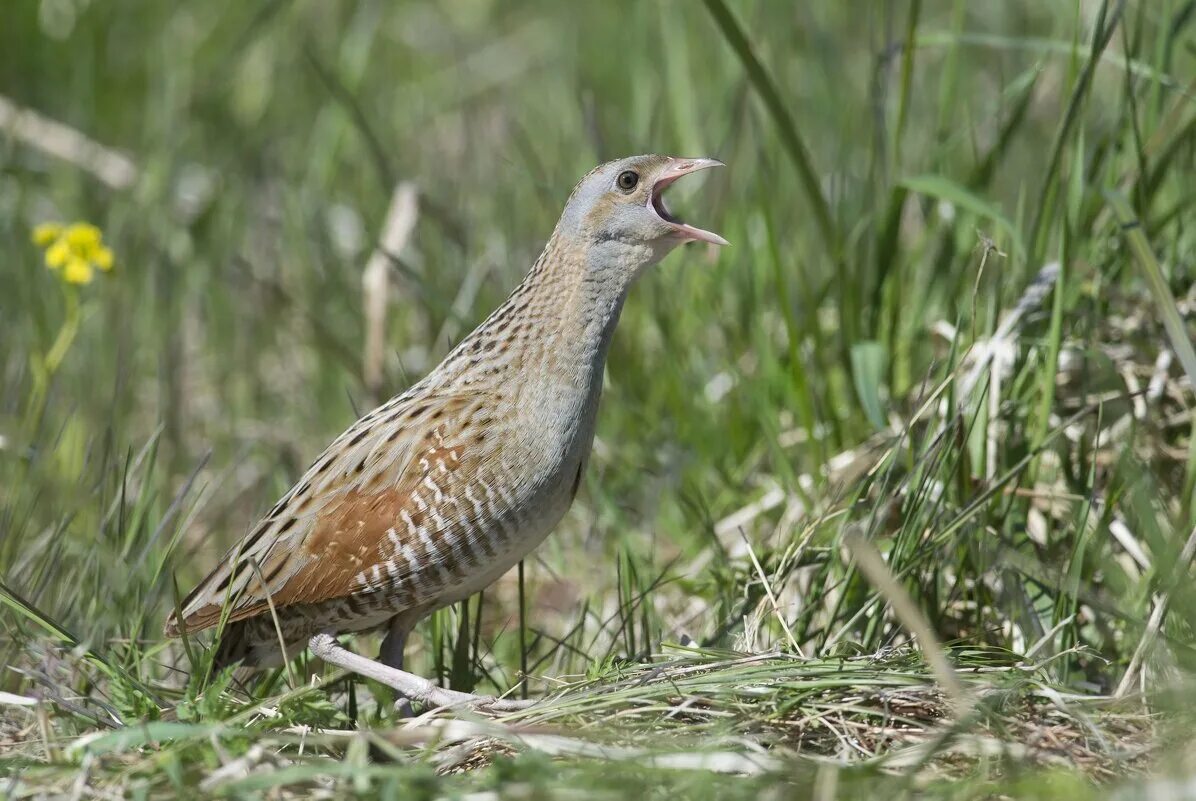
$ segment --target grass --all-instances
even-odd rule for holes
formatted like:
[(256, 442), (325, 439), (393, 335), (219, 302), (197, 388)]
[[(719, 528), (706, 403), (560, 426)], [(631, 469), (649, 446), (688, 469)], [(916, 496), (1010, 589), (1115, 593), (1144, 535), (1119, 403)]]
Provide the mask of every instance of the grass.
[[(1196, 446), (1192, 443), (1195, 77), (1191, 1), (976, 4), (953, 0), (875, 4), (736, 2), (587, 3), (171, 2), (134, 5), (19, 2), (0, 30), (0, 634), (0, 785), (10, 797), (325, 797), (1100, 798), (1172, 793), (1192, 782)], [(209, 669), (205, 642), (163, 642), (165, 613), (359, 412), (415, 381), (508, 292), (535, 258), (574, 180), (600, 160), (645, 151), (717, 156), (729, 165), (678, 199), (689, 217), (729, 238), (731, 248), (677, 253), (636, 286), (613, 344), (592, 467), (569, 517), (517, 573), (422, 625), (409, 649), (412, 668), (453, 688), (544, 697), (532, 710), (496, 718), (440, 713), (396, 721), (387, 689), (298, 660), (247, 688)], [(116, 253), (116, 270), (74, 291), (43, 267), (29, 232), (45, 219), (94, 221)], [(399, 183), (419, 190), (412, 239), (389, 260), (382, 365), (369, 365), (363, 273)]]

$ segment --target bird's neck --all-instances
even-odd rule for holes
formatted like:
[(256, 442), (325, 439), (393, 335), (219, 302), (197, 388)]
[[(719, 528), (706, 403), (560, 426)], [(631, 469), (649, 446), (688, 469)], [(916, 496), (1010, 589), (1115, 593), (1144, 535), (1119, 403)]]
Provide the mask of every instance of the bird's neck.
[(615, 272), (591, 260), (609, 257), (600, 249), (567, 247), (557, 232), (519, 286), (479, 327), (455, 348), (444, 363), (445, 371), (463, 384), (490, 383), (528, 385), (544, 381), (571, 386), (583, 393), (598, 392), (607, 353), (631, 280), (622, 283)]

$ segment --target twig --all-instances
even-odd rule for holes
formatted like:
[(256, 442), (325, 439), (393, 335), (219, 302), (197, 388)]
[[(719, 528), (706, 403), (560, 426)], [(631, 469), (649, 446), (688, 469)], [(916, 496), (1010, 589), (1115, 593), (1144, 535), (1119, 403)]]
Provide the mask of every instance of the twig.
[(20, 107), (4, 96), (0, 96), (0, 129), (25, 145), (52, 157), (65, 161), (86, 171), (113, 189), (126, 190), (136, 183), (139, 172), (133, 161), (125, 154), (100, 144), (79, 131), (27, 108)]
[(495, 712), (513, 711), (527, 708), (534, 702), (475, 695), (442, 688), (417, 675), (392, 668), (344, 649), (329, 634), (320, 634), (311, 638), (309, 645), (314, 655), (330, 664), (338, 666), (392, 687), (411, 700), (438, 707), (456, 707), (467, 706)]

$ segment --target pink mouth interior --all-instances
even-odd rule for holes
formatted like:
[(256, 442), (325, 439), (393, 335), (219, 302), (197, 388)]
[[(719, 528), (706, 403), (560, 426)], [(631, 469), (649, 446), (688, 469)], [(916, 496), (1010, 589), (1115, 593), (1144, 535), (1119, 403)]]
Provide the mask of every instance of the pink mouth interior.
[(660, 218), (674, 227), (680, 237), (686, 240), (702, 241), (715, 244), (726, 245), (727, 241), (717, 234), (696, 227), (682, 221), (670, 211), (664, 201), (663, 196), (664, 191), (682, 175), (676, 174), (658, 179), (653, 188), (649, 204)]

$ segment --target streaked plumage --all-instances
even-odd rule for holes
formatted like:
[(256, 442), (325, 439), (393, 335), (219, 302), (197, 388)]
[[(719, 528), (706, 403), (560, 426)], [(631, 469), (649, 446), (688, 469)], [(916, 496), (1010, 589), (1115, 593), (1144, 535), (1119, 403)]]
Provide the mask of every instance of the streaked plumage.
[[(542, 255), (507, 300), (419, 383), (358, 420), (326, 449), (297, 483), (183, 602), (181, 622), (172, 613), (165, 626), (169, 637), (216, 626), (227, 603), (229, 619), (217, 660), (261, 667), (281, 662), (275, 615), (289, 655), (294, 655), (314, 633), (363, 631), (387, 624), (401, 636), (424, 615), (486, 587), (538, 545), (565, 513), (578, 489), (591, 447), (607, 348), (629, 287), (642, 270), (685, 240), (723, 241), (716, 236), (676, 221), (663, 207), (658, 194), (677, 177), (715, 162), (643, 156), (599, 166), (579, 183)], [(643, 177), (643, 185), (628, 193), (613, 183), (630, 170)]]

